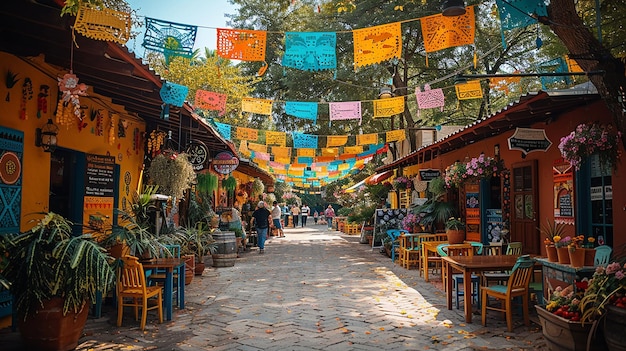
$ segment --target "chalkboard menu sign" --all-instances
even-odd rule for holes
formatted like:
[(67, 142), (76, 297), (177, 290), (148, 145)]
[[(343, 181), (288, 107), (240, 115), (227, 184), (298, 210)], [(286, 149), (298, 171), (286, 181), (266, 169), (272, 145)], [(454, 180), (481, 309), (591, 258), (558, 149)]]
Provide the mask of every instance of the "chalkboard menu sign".
[(569, 194), (564, 194), (566, 195), (559, 196), (559, 206), (560, 216), (565, 216), (569, 217), (573, 216), (573, 208), (572, 204), (571, 195)]
[(111, 156), (107, 156), (88, 154), (86, 156), (85, 187), (85, 196), (106, 197), (114, 197), (114, 177), (115, 157)]
[(441, 175), (441, 171), (437, 169), (420, 169), (419, 172), (420, 180), (423, 181), (430, 181), (434, 179), (439, 177)]

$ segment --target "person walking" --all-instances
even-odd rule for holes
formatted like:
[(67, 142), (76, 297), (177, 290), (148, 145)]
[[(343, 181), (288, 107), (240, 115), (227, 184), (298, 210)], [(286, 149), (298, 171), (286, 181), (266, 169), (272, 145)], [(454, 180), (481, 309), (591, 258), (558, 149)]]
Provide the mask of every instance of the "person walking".
[(265, 243), (270, 221), (272, 220), (271, 216), (271, 212), (265, 207), (264, 201), (258, 201), (257, 209), (253, 212), (252, 216), (254, 220), (257, 233), (257, 238), (259, 250), (260, 255), (264, 253), (264, 245)]
[(302, 219), (301, 224), (302, 227), (306, 226), (308, 215), (309, 217), (310, 212), (310, 208), (304, 203), (301, 209), (301, 215)]
[(334, 216), (335, 218), (335, 213), (333, 207), (329, 204), (327, 208), (324, 213), (328, 225), (328, 229), (332, 229), (332, 223)]
[(284, 221), (283, 225), (284, 227), (288, 227), (289, 223), (290, 211), (290, 207), (285, 203), (283, 204), (282, 213), (284, 217)]
[(319, 214), (317, 210), (316, 209), (313, 216), (314, 220), (314, 224), (316, 224), (317, 226)]
[(297, 204), (292, 207), (291, 211), (293, 218), (293, 220), (294, 228), (298, 226), (299, 219), (300, 213), (300, 209), (298, 205)]
[(273, 207), (271, 213), (271, 215), (274, 227), (278, 230), (278, 233), (279, 237), (284, 237), (284, 233), (283, 228), (281, 222), (281, 215), (282, 213), (281, 208), (276, 201), (273, 202)]

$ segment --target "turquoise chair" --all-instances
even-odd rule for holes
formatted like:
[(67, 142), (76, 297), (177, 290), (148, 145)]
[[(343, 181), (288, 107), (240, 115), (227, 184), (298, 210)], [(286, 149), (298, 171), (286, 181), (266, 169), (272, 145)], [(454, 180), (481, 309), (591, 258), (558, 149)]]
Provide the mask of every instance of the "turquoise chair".
[(392, 262), (395, 262), (395, 253), (396, 249), (399, 245), (399, 241), (398, 239), (400, 235), (410, 233), (406, 230), (400, 229), (390, 229), (386, 231), (386, 233), (392, 242), (391, 255)]
[(596, 267), (599, 266), (604, 266), (608, 265), (611, 256), (612, 250), (613, 249), (609, 246), (605, 245), (602, 245), (595, 248), (595, 253), (594, 264)]
[[(452, 277), (454, 285), (453, 287), (455, 290), (456, 306), (458, 310), (460, 307), (460, 297), (464, 295), (464, 291), (461, 291), (459, 287), (463, 285), (464, 281), (464, 278), (462, 274), (453, 274)], [(472, 274), (471, 279), (473, 287), (473, 291), (472, 296), (473, 300), (480, 304), (479, 297), (480, 299), (479, 289), (480, 277)], [(442, 257), (448, 256), (447, 248), (450, 244), (445, 243), (437, 246), (437, 250), (438, 254)], [(483, 244), (479, 243), (472, 243), (472, 247), (475, 248), (476, 254), (482, 253)], [(479, 245), (473, 245), (475, 244), (481, 244)]]

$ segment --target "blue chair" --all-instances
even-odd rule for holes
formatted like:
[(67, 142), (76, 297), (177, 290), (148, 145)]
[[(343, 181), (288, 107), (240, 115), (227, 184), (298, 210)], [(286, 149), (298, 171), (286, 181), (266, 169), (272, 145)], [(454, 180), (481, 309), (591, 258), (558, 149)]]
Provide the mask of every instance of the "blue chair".
[(604, 266), (608, 265), (611, 256), (612, 250), (613, 249), (609, 246), (605, 245), (602, 245), (595, 248), (595, 253), (594, 264), (596, 267), (599, 266)]
[(400, 235), (406, 234), (410, 233), (406, 230), (400, 229), (390, 229), (386, 231), (386, 233), (392, 242), (391, 255), (392, 262), (396, 263), (395, 262), (395, 252), (397, 247), (399, 247), (399, 241), (398, 239)]
[[(162, 286), (165, 284), (166, 274), (166, 270), (162, 269), (155, 269), (154, 271), (146, 272), (147, 282), (149, 286), (158, 285)], [(163, 258), (181, 258), (181, 246), (179, 245), (163, 244), (159, 256)], [(178, 286), (179, 273), (174, 272), (173, 278), (174, 280), (174, 287)], [(178, 293), (178, 289), (176, 289), (174, 294), (172, 294), (173, 298), (177, 298), (174, 295)]]
[[(437, 250), (440, 256), (445, 257), (445, 256), (466, 255), (473, 256), (475, 251), (477, 253), (482, 251), (482, 244), (478, 245), (471, 245), (463, 244), (453, 245), (444, 243), (437, 246)], [(452, 274), (453, 283), (454, 283), (453, 287), (455, 290), (456, 306), (458, 310), (460, 307), (460, 297), (465, 295), (460, 289), (464, 282), (464, 278), (462, 274)], [(472, 296), (473, 300), (479, 303), (479, 289), (480, 277), (472, 274), (471, 279), (473, 289)], [(443, 272), (442, 277), (444, 281), (444, 287), (446, 286), (445, 283), (448, 272)]]

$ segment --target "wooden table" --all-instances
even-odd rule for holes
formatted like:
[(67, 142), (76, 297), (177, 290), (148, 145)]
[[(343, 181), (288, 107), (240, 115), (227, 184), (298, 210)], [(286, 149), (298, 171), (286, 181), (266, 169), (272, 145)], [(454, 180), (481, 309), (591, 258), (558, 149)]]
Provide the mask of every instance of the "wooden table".
[[(472, 319), (472, 287), (471, 274), (487, 271), (500, 270), (511, 270), (517, 261), (518, 256), (512, 255), (505, 255), (489, 256), (476, 255), (472, 256), (454, 256), (442, 257), (442, 261), (448, 271), (455, 268), (463, 273), (464, 293), (464, 305), (465, 319), (467, 323), (471, 323)], [(447, 307), (450, 311), (452, 309), (453, 281), (452, 273), (447, 275), (446, 286)]]
[(429, 253), (434, 253), (435, 255), (430, 257), (440, 257), (437, 251), (437, 246), (441, 244), (447, 243), (447, 241), (423, 241), (422, 244), (422, 251), (421, 255), (422, 259), (422, 266), (424, 279), (427, 283), (429, 280), (428, 273)]
[(172, 320), (173, 302), (172, 304), (174, 287), (173, 280), (173, 273), (176, 269), (178, 276), (177, 282), (178, 296), (178, 309), (184, 309), (185, 270), (185, 263), (184, 259), (178, 258), (161, 258), (143, 262), (141, 262), (144, 269), (164, 269), (166, 272), (166, 276), (164, 290), (164, 299), (166, 316), (166, 320)]

